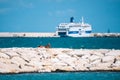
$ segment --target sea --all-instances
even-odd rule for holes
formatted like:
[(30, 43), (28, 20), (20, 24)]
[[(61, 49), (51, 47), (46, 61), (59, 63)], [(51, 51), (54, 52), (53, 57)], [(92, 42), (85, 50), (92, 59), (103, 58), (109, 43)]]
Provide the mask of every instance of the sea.
[[(63, 48), (80, 49), (120, 49), (120, 38), (106, 37), (93, 37), (81, 38), (63, 37), (0, 37), (0, 48), (25, 48), (36, 48), (40, 45), (47, 45), (49, 43), (51, 46), (51, 48)], [(29, 73), (11, 74), (0, 74), (0, 80), (120, 80), (120, 72), (113, 72), (108, 71), (102, 72), (97, 71), (95, 72), (91, 72), (87, 71), (89, 72), (59, 72), (41, 73)]]
[(85, 49), (120, 49), (120, 36), (119, 38), (107, 37), (106, 38), (104, 37), (100, 38), (102, 37), (97, 38), (99, 37), (88, 37), (80, 38), (64, 37), (0, 37), (0, 48), (4, 48), (19, 47), (30, 47), (35, 48), (39, 46), (40, 45), (47, 45), (49, 42), (51, 46), (51, 48), (67, 48), (78, 49), (82, 49), (80, 48)]
[(55, 72), (51, 73), (29, 73), (15, 74), (4, 74), (0, 75), (0, 80), (120, 80), (120, 72)]

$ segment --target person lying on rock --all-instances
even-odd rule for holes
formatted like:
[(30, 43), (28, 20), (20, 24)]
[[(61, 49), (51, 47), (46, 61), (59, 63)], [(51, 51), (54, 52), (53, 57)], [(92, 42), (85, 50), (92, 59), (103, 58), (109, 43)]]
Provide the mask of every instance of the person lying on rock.
[(51, 46), (49, 42), (48, 44), (44, 46), (40, 45), (37, 47), (42, 48), (50, 48)]

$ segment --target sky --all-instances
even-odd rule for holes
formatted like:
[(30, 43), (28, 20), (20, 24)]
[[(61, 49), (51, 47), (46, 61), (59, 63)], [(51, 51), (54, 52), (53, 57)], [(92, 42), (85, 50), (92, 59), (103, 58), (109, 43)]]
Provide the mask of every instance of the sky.
[(110, 32), (116, 32), (114, 33), (120, 32), (120, 0), (0, 0), (0, 32), (54, 32), (56, 31), (56, 27), (61, 23), (67, 23), (70, 21), (70, 17), (74, 17), (74, 22), (81, 22), (81, 18), (82, 16), (84, 17), (84, 21), (92, 25), (93, 32), (107, 32), (109, 28)]

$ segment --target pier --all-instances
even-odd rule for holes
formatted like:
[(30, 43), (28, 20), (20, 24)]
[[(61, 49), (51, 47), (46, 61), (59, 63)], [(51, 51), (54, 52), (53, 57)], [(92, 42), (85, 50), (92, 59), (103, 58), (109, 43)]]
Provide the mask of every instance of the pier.
[[(42, 33), (38, 32), (0, 32), (0, 37), (60, 37), (55, 35), (57, 34), (54, 32), (46, 32)], [(120, 37), (120, 33), (91, 33), (89, 37)]]

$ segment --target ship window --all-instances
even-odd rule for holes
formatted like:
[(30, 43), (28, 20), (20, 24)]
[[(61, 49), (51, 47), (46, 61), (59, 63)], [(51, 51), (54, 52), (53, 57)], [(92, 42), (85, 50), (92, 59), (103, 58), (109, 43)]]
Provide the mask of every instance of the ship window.
[(60, 28), (64, 28), (66, 26), (59, 26)]
[(87, 33), (91, 33), (91, 31), (84, 31)]
[(78, 34), (80, 32), (78, 31), (70, 31), (67, 33), (72, 34)]
[(60, 31), (65, 31), (67, 29), (57, 29)]
[(62, 36), (66, 36), (66, 32), (58, 32), (58, 35)]

